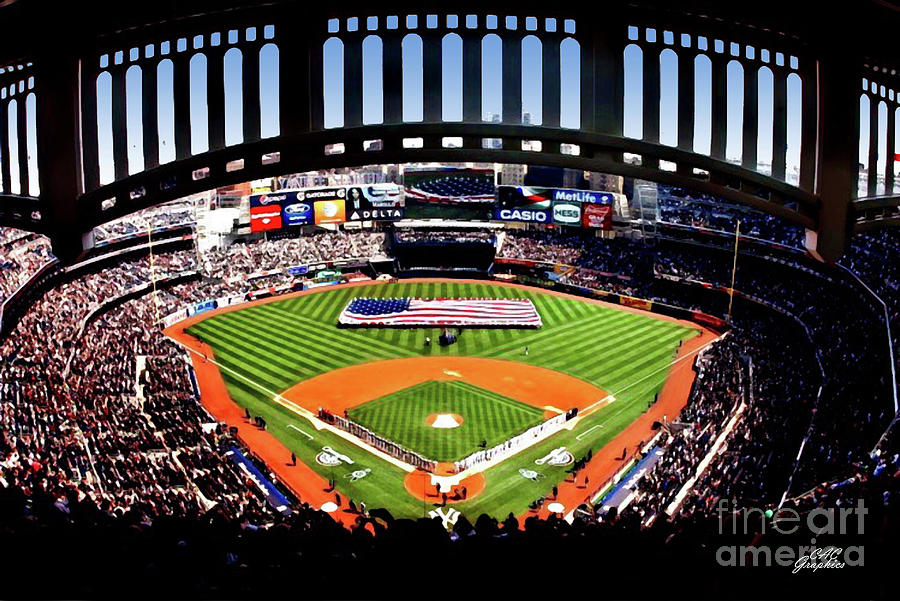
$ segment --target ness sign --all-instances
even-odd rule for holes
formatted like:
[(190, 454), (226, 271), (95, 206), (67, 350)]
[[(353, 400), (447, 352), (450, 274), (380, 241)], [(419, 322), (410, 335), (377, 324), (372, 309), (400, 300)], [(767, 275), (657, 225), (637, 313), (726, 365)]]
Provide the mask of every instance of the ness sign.
[(576, 204), (564, 202), (554, 202), (552, 213), (554, 222), (563, 225), (579, 225), (581, 221), (581, 207)]

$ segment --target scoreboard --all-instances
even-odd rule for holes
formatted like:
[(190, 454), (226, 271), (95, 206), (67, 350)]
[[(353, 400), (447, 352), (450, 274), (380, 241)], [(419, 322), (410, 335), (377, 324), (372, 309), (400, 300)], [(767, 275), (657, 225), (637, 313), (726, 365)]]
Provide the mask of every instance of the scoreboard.
[(494, 218), (499, 220), (608, 230), (612, 229), (613, 205), (618, 195), (610, 192), (587, 190), (525, 186), (499, 185), (497, 189), (497, 202), (494, 211)]
[(383, 183), (345, 186), (283, 190), (250, 196), (250, 218), (251, 232), (265, 232), (294, 226), (337, 224), (353, 221), (391, 221), (405, 218), (405, 198), (403, 188), (395, 184)]

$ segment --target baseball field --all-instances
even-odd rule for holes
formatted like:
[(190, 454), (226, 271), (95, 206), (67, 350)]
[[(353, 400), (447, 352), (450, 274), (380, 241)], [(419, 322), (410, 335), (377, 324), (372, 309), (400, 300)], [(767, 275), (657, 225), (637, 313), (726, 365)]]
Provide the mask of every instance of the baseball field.
[[(572, 461), (611, 452), (606, 446), (641, 418), (649, 418), (655, 401), (676, 367), (692, 378), (686, 347), (695, 349), (713, 336), (698, 326), (537, 289), (496, 283), (433, 280), (341, 286), (307, 291), (289, 297), (195, 317), (166, 331), (197, 352), (195, 364), (204, 402), (218, 419), (239, 420), (245, 408), (266, 420), (266, 432), (257, 432), (248, 422), (240, 424), (243, 439), (264, 458), (280, 457), (272, 469), (292, 481), (303, 499), (318, 506), (324, 500), (365, 502), (367, 508), (384, 507), (396, 517), (416, 518), (443, 504), (428, 476), (316, 419), (319, 408), (347, 417), (383, 438), (443, 464), (502, 442), (558, 414), (578, 407), (578, 416), (549, 438), (465, 476), (466, 498), (451, 498), (447, 505), (472, 519), (484, 512), (503, 520), (508, 514), (525, 515), (534, 501), (545, 498), (555, 485), (577, 491), (563, 499), (567, 512), (578, 494), (587, 495), (594, 484), (571, 478)], [(452, 346), (425, 345), (426, 336), (437, 341), (440, 328), (338, 328), (337, 317), (354, 297), (479, 298), (530, 298), (544, 321), (541, 329), (465, 329)], [(295, 453), (298, 465), (287, 465), (290, 453)]]

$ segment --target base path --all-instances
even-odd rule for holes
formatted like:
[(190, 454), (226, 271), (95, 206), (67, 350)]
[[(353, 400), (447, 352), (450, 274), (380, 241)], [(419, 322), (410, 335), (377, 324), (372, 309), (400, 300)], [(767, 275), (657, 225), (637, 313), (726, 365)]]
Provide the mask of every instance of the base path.
[(576, 407), (582, 409), (606, 397), (607, 392), (581, 379), (556, 371), (513, 361), (467, 357), (421, 357), (378, 361), (334, 370), (303, 381), (284, 392), (281, 397), (314, 413), (322, 406), (341, 416), (347, 409), (428, 381), (462, 381), (541, 409), (545, 411), (545, 418), (557, 415), (556, 411), (546, 410), (548, 406), (566, 410)]

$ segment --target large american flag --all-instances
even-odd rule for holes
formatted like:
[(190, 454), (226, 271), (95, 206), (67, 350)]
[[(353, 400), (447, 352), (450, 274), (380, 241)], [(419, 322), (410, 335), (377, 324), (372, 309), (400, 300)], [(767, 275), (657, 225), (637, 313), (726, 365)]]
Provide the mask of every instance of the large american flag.
[(339, 324), (358, 326), (489, 326), (542, 327), (542, 320), (530, 299), (429, 299), (407, 298), (354, 298), (339, 316)]

